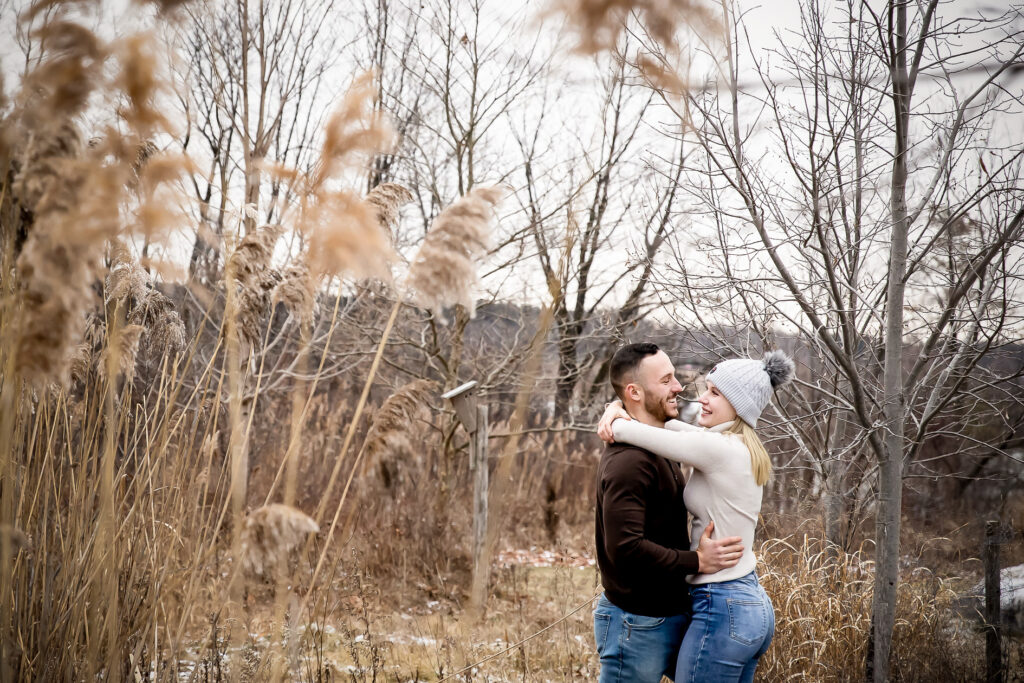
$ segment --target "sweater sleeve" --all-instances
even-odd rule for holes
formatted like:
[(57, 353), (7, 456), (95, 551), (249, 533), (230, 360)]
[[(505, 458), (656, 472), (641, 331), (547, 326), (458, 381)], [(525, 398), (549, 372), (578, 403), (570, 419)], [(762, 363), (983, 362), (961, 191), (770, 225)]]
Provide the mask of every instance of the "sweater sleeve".
[[(603, 502), (603, 512), (606, 525), (604, 539), (605, 551), (613, 562), (631, 575), (648, 574), (683, 580), (686, 575), (699, 573), (699, 560), (696, 551), (664, 547), (646, 538), (644, 534), (647, 491), (655, 482), (657, 475), (652, 461), (630, 458), (620, 458), (616, 470), (607, 473)], [(684, 525), (689, 522), (683, 514), (677, 523)]]
[(666, 421), (665, 428), (675, 432), (683, 432), (687, 431), (692, 432), (699, 432), (704, 431), (703, 428), (675, 419)]
[(738, 454), (737, 449), (746, 450), (741, 441), (720, 433), (710, 432), (702, 429), (695, 431), (673, 431), (644, 424), (634, 420), (616, 419), (613, 424), (615, 440), (643, 448), (662, 457), (690, 466), (705, 472), (709, 472), (728, 467), (731, 459)]

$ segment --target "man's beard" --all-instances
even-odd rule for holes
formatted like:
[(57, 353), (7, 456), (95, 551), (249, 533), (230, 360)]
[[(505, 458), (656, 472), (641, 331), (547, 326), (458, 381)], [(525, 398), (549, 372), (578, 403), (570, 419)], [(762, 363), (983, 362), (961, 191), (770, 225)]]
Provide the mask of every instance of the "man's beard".
[(663, 400), (655, 400), (649, 395), (645, 393), (644, 406), (646, 412), (659, 421), (664, 422), (668, 421), (672, 417), (668, 414), (666, 405)]

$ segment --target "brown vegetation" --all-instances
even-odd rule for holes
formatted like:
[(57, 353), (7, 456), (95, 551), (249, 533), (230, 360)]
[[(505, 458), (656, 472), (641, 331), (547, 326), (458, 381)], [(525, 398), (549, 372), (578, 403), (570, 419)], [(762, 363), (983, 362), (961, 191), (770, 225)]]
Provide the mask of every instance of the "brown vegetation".
[[(428, 191), (435, 205), (403, 286), (390, 286), (402, 208), (423, 188), (382, 181), (364, 196), (348, 183), (398, 143), (379, 109), (373, 74), (357, 78), (323, 128), (323, 143), (308, 164), (274, 164), (246, 156), (246, 182), (264, 172), (277, 193), (267, 226), (259, 227), (248, 208), (232, 221), (213, 218), (209, 196), (199, 201), (196, 244), (209, 237), (222, 275), (175, 286), (161, 280), (147, 251), (184, 224), (186, 193), (177, 182), (196, 165), (152, 140), (179, 140), (159, 105), (168, 85), (149, 34), (105, 42), (67, 15), (59, 2), (42, 2), (35, 12), (45, 47), (0, 121), (0, 248), (0, 680), (264, 680), (438, 680), (490, 657), (465, 678), (592, 680), (597, 674), (588, 603), (600, 588), (592, 560), (592, 506), (597, 443), (584, 412), (604, 384), (597, 369), (575, 422), (570, 410), (551, 415), (548, 396), (570, 403), (588, 358), (596, 368), (626, 330), (678, 340), (678, 330), (640, 324), (639, 292), (607, 327), (596, 328), (601, 299), (566, 304), (576, 240), (604, 244), (597, 216), (608, 204), (608, 172), (595, 194), (591, 221), (581, 229), (569, 209), (563, 254), (535, 222), (527, 232), (541, 254), (554, 303), (544, 308), (478, 302), (477, 269), (494, 244), (494, 208), (507, 189), (458, 178), (465, 194)], [(851, 520), (844, 549), (822, 542), (815, 479), (804, 464), (781, 464), (775, 487), (768, 492), (759, 571), (777, 609), (777, 638), (759, 670), (762, 681), (862, 679), (869, 631), (874, 570), (862, 514)], [(912, 548), (895, 605), (894, 681), (976, 680), (982, 671), (982, 637), (955, 599), (975, 574), (979, 525), (958, 522), (994, 508), (988, 499), (941, 506), (926, 491), (913, 497)], [(466, 612), (471, 588), (471, 487), (465, 437), (438, 392), (474, 373), (492, 410), (492, 464), (501, 501), (492, 522), (491, 592), (478, 615)], [(653, 36), (668, 41), (677, 11), (698, 5), (681, 1), (573, 3), (592, 51), (614, 40), (624, 13), (637, 9)], [(647, 264), (666, 237), (674, 189), (650, 224)], [(111, 106), (95, 137), (82, 135), (93, 95)], [(1020, 542), (1007, 546), (1004, 563), (1024, 560)], [(781, 437), (771, 446), (787, 459), (795, 446)], [(1003, 491), (1005, 514), (1020, 516), (1020, 506)], [(1019, 643), (1006, 645), (1011, 666), (1023, 660)], [(671, 351), (703, 358), (700, 343)], [(587, 269), (598, 262), (595, 250), (580, 252)], [(608, 170), (624, 148), (607, 149)], [(161, 17), (185, 3), (163, 1)], [(553, 324), (558, 349), (545, 344)]]

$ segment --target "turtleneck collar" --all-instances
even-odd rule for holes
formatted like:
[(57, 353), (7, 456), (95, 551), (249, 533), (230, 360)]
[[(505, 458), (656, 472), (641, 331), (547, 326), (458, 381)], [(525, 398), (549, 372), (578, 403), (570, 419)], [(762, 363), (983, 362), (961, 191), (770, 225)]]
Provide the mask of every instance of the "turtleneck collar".
[(711, 432), (723, 432), (731, 428), (734, 424), (735, 420), (722, 423), (706, 429)]

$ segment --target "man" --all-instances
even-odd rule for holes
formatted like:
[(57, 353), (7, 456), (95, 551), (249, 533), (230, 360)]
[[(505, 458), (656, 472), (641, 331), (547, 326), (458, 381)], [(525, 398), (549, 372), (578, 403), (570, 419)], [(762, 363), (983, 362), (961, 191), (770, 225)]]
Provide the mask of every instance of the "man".
[[(690, 600), (686, 575), (715, 572), (735, 565), (744, 552), (740, 537), (711, 540), (713, 523), (708, 525), (696, 551), (691, 551), (686, 507), (683, 501), (684, 477), (678, 464), (634, 446), (615, 443), (606, 447), (598, 467), (596, 522), (597, 559), (604, 589), (594, 613), (595, 638), (601, 663), (600, 683), (619, 681), (658, 683), (663, 675), (673, 676), (678, 649), (690, 620)], [(637, 421), (660, 427), (679, 414), (675, 396), (682, 391), (670, 358), (653, 343), (625, 345), (615, 353), (610, 366), (611, 382), (626, 411)]]

